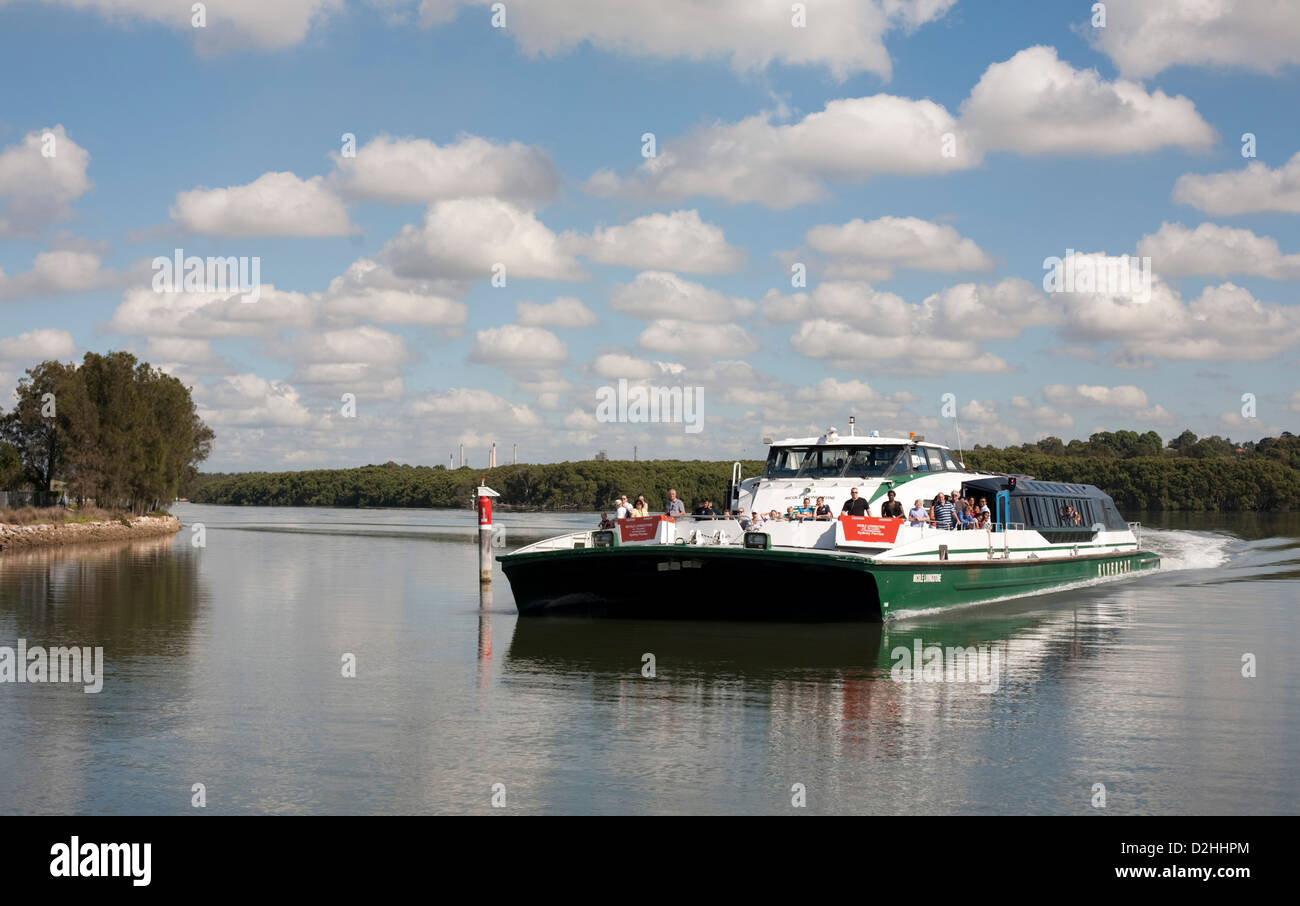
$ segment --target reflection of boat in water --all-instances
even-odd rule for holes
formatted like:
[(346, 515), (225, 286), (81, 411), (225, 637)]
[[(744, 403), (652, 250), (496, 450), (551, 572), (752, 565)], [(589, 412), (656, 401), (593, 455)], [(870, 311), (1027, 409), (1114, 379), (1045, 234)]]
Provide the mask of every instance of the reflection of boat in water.
[[(534, 543), (499, 558), (521, 615), (570, 614), (653, 618), (827, 621), (880, 620), (891, 615), (1038, 593), (1081, 582), (1121, 577), (1160, 566), (1159, 556), (1142, 548), (1138, 523), (1125, 523), (1111, 498), (1095, 487), (968, 471), (942, 446), (919, 438), (841, 437), (832, 429), (818, 438), (794, 438), (771, 443), (764, 475), (741, 481), (737, 462), (727, 500), (730, 513), (783, 513), (809, 499), (824, 498), (830, 514), (850, 507), (840, 518), (773, 519), (757, 525), (735, 518), (652, 517), (620, 520), (616, 529), (573, 532)], [(907, 519), (872, 517), (869, 510), (889, 494), (926, 502), (954, 490), (989, 505), (989, 519), (983, 528), (958, 531)]]

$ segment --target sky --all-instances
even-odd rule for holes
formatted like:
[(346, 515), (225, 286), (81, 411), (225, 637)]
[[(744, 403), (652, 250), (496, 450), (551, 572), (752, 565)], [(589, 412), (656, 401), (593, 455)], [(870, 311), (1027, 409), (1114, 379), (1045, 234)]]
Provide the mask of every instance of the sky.
[[(486, 465), (491, 443), (502, 463), (585, 459), (761, 457), (763, 436), (805, 436), (848, 425), (970, 447), (1125, 429), (1254, 439), (1300, 429), (1300, 117), (1300, 6), (1289, 0), (974, 3), (970, 0), (511, 0), (44, 0), (0, 0), (0, 387), (12, 387), (35, 362), (124, 349), (185, 381), (217, 439), (206, 470), (300, 469), (397, 462)], [(217, 259), (243, 262), (245, 281), (167, 281), (176, 254), (206, 267)], [(694, 404), (641, 419), (635, 394), (660, 387)], [(634, 405), (601, 406), (623, 383)]]

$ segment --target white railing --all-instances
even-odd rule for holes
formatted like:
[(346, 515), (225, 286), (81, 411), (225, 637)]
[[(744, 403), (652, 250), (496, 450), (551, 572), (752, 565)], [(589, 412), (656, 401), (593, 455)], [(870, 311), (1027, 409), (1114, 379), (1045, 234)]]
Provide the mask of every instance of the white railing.
[(531, 544), (519, 549), (515, 553), (548, 551), (553, 550), (569, 550), (593, 546), (591, 530), (570, 533), (549, 538)]

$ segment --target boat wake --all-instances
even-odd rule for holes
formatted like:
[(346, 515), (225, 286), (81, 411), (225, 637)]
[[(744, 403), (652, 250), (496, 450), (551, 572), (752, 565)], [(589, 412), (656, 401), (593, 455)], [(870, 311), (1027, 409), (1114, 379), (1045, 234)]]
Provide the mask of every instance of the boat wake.
[(1141, 532), (1144, 546), (1161, 556), (1161, 571), (1206, 569), (1222, 566), (1230, 557), (1230, 548), (1238, 540), (1229, 535), (1205, 531), (1170, 530), (1152, 529), (1144, 527)]

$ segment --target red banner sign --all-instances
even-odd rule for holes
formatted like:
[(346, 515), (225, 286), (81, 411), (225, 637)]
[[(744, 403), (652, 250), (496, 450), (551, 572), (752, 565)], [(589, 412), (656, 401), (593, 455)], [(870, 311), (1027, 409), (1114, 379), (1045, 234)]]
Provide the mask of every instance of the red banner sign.
[(900, 526), (904, 524), (903, 520), (890, 518), (864, 517), (841, 516), (840, 520), (845, 541), (856, 542), (894, 543)]
[(668, 516), (659, 516), (629, 518), (618, 520), (621, 542), (637, 542), (652, 541), (656, 539), (660, 522), (669, 521)]

